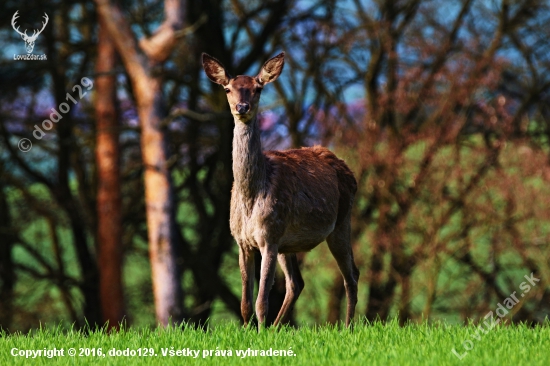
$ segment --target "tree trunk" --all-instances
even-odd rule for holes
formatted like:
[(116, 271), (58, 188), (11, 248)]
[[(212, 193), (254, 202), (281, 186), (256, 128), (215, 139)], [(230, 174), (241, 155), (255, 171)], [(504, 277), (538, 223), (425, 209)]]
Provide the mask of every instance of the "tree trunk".
[(2, 182), (0, 182), (0, 270), (0, 329), (9, 329), (13, 316), (13, 291), (15, 283), (15, 275), (12, 256), (12, 251), (15, 239), (11, 231), (10, 218), (6, 196)]
[(142, 128), (141, 144), (142, 156), (145, 167), (145, 199), (147, 210), (147, 221), (150, 259), (152, 268), (153, 289), (157, 319), (162, 325), (167, 325), (171, 319), (175, 322), (180, 322), (183, 316), (182, 299), (182, 290), (180, 282), (180, 276), (176, 262), (177, 252), (175, 246), (177, 242), (176, 237), (175, 213), (170, 172), (167, 165), (167, 155), (165, 137), (161, 125), (159, 106), (161, 102), (161, 89), (160, 80), (149, 78), (148, 82), (150, 89), (141, 99), (139, 114)]
[(97, 129), (96, 144), (96, 156), (98, 187), (97, 192), (97, 237), (99, 256), (100, 288), (102, 322), (108, 322), (108, 327), (117, 329), (125, 314), (122, 279), (122, 217), (121, 206), (122, 202), (119, 172), (119, 155), (117, 114), (116, 107), (116, 74), (103, 75), (101, 74), (113, 72), (116, 59), (115, 49), (109, 38), (105, 28), (100, 22), (98, 40), (98, 53), (96, 67), (97, 77), (95, 83), (96, 92), (95, 103)]
[(387, 301), (386, 290), (386, 285), (383, 281), (382, 278), (384, 270), (383, 265), (384, 254), (381, 249), (382, 248), (373, 247), (373, 254), (371, 260), (371, 277), (369, 285), (369, 292), (367, 306), (366, 317), (368, 321), (373, 321), (380, 319), (385, 321), (387, 317), (389, 304)]
[(153, 289), (157, 322), (163, 325), (168, 325), (170, 321), (179, 322), (183, 316), (183, 296), (180, 281), (181, 277), (176, 261), (176, 249), (177, 239), (172, 181), (167, 163), (167, 147), (162, 121), (165, 116), (162, 100), (161, 80), (155, 71), (168, 58), (176, 43), (176, 30), (181, 29), (183, 25), (183, 14), (185, 7), (181, 0), (165, 0), (165, 21), (150, 38), (142, 39), (138, 45), (126, 20), (118, 8), (106, 0), (96, 0), (99, 16), (106, 28), (129, 75), (136, 99), (141, 128), (141, 148), (145, 171), (144, 178), (149, 250), (152, 272)]
[[(73, 125), (70, 113), (64, 117), (64, 123), (57, 125), (58, 138), (60, 142), (57, 154), (57, 177), (58, 183), (53, 192), (57, 202), (64, 210), (68, 218), (72, 236), (72, 240), (82, 278), (79, 286), (82, 292), (83, 300), (83, 314), (86, 322), (93, 327), (100, 325), (101, 321), (99, 291), (99, 272), (97, 266), (97, 257), (88, 242), (88, 232), (86, 224), (86, 217), (72, 191), (70, 182), (71, 160), (77, 153), (75, 147), (75, 141), (73, 133)], [(54, 77), (54, 87), (57, 106), (64, 100), (66, 80), (63, 74), (57, 73)]]
[[(413, 257), (405, 254), (403, 248), (403, 241), (396, 218), (382, 218), (383, 223), (379, 228), (377, 232), (378, 242), (373, 248), (373, 253), (371, 261), (371, 279), (369, 287), (369, 295), (366, 316), (367, 320), (372, 321), (379, 319), (385, 321), (388, 319), (398, 283), (402, 284), (402, 292), (401, 301), (398, 305), (400, 324), (405, 324), (407, 320), (411, 318), (410, 307), (410, 278), (415, 261)], [(382, 277), (384, 272), (384, 256), (387, 252), (391, 254), (391, 260), (387, 269), (388, 277), (386, 281), (382, 281)]]
[[(399, 234), (391, 232), (397, 230), (395, 223), (388, 215), (387, 211), (381, 210), (378, 229), (376, 235), (377, 239), (373, 246), (373, 253), (371, 259), (371, 276), (369, 286), (369, 292), (367, 306), (366, 317), (368, 321), (374, 321), (378, 319), (385, 321), (388, 319), (395, 289), (397, 282), (393, 266), (396, 259), (395, 252), (401, 244)], [(384, 256), (388, 253), (392, 253), (391, 262), (387, 270), (388, 274), (387, 280), (383, 282), (384, 269)]]
[(339, 270), (334, 276), (333, 285), (329, 293), (330, 297), (328, 307), (328, 315), (327, 322), (334, 325), (341, 321), (341, 307), (342, 301), (345, 297), (345, 288), (343, 278)]
[(408, 320), (412, 320), (411, 307), (411, 281), (410, 274), (405, 274), (401, 279), (401, 297), (399, 307), (399, 322), (400, 326), (404, 326)]

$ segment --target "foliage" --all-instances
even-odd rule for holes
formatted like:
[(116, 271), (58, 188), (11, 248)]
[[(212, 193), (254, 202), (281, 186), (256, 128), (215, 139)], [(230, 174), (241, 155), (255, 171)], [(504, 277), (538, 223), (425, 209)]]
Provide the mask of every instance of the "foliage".
[[(231, 129), (223, 90), (206, 82), (199, 60), (201, 51), (214, 55), (235, 74), (254, 74), (259, 64), (282, 49), (288, 61), (281, 77), (262, 98), (261, 112), (263, 145), (266, 149), (326, 144), (352, 167), (360, 184), (352, 220), (354, 249), (361, 273), (358, 311), (371, 320), (399, 317), (399, 322), (445, 319), (452, 323), (479, 318), (514, 291), (523, 276), (533, 272), (543, 280), (515, 310), (511, 321), (541, 323), (549, 313), (550, 210), (550, 149), (549, 70), (550, 5), (547, 0), (499, 1), (468, 0), (443, 2), (430, 0), (384, 1), (191, 1), (187, 1), (186, 27), (168, 61), (153, 71), (162, 81), (163, 126), (169, 148), (178, 227), (185, 318), (196, 325), (240, 318), (240, 282), (235, 247), (228, 226), (231, 181)], [(83, 325), (97, 302), (97, 191), (94, 108), (89, 94), (40, 141), (32, 138), (33, 126), (46, 118), (83, 75), (95, 79), (98, 22), (93, 1), (2, 2), (0, 31), (9, 46), (2, 51), (0, 113), (0, 324), (12, 330), (29, 330), (41, 322)], [(121, 65), (112, 71), (117, 76), (123, 227), (124, 274), (127, 320), (142, 327), (155, 322), (149, 267), (139, 120), (136, 113), (136, 100), (126, 71)], [(324, 245), (301, 259), (307, 286), (297, 304), (293, 322), (310, 325), (339, 321), (342, 313), (343, 284), (330, 254)], [(48, 62), (11, 61), (11, 48), (22, 49), (22, 41), (10, 26), (10, 18), (17, 9), (24, 19), (39, 19), (44, 11), (51, 19), (34, 48), (48, 54)], [(121, 7), (135, 37), (149, 36), (163, 19), (163, 2), (121, 2)], [(22, 136), (34, 140), (33, 152), (21, 153), (16, 144)], [(285, 293), (279, 278), (274, 286), (272, 304)], [(394, 356), (411, 355), (404, 344)], [(492, 361), (488, 353), (479, 363)], [(503, 336), (497, 343), (512, 344)]]

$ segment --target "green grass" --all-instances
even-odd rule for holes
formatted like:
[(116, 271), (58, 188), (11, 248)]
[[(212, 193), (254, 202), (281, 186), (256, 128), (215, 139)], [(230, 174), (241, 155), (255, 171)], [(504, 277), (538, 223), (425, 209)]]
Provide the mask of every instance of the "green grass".
[[(109, 335), (102, 331), (85, 333), (57, 328), (42, 328), (26, 334), (10, 334), (0, 333), (0, 364), (31, 364), (30, 359), (11, 356), (12, 349), (26, 350), (63, 349), (65, 355), (52, 358), (38, 357), (31, 361), (33, 365), (43, 365), (106, 364), (110, 365), (161, 364), (206, 364), (221, 365), (230, 364), (255, 365), (259, 364), (318, 365), (478, 365), (513, 364), (546, 365), (550, 356), (548, 346), (550, 339), (550, 326), (531, 328), (522, 325), (498, 326), (486, 333), (479, 332), (479, 340), (475, 337), (476, 327), (441, 324), (411, 324), (400, 328), (395, 320), (385, 324), (357, 325), (353, 331), (339, 330), (331, 326), (305, 327), (296, 329), (286, 328), (280, 330), (270, 329), (258, 333), (251, 329), (247, 330), (232, 322), (221, 324), (206, 331), (197, 330), (185, 326), (174, 329), (131, 328)], [(121, 351), (141, 349), (142, 354), (153, 348), (155, 355), (139, 356), (110, 356), (114, 349)], [(184, 349), (199, 351), (198, 357), (188, 356), (163, 356), (163, 352), (171, 349), (175, 351)], [(260, 350), (282, 350), (292, 355), (282, 356), (260, 356)], [(95, 349), (96, 355), (99, 348), (104, 356), (79, 356), (81, 349)], [(248, 350), (258, 350), (258, 356), (239, 357), (236, 350)], [(67, 355), (69, 348), (74, 348), (78, 354), (74, 357)], [(473, 343), (465, 343), (471, 349), (465, 354), (463, 343), (468, 340)], [(453, 347), (464, 358), (460, 359), (452, 353)], [(212, 350), (212, 356), (203, 355), (204, 350)], [(215, 354), (226, 350), (226, 356)]]

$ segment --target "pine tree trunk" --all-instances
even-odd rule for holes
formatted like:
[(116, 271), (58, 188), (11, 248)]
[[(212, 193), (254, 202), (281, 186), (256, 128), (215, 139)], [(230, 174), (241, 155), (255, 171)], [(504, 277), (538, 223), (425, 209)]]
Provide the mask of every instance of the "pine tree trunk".
[(181, 321), (183, 316), (183, 295), (180, 281), (181, 277), (176, 261), (178, 239), (175, 221), (175, 210), (172, 183), (167, 161), (168, 151), (162, 121), (165, 116), (162, 100), (161, 78), (155, 75), (155, 71), (170, 55), (176, 43), (176, 31), (182, 28), (183, 24), (185, 6), (182, 0), (166, 0), (165, 5), (165, 20), (151, 37), (140, 40), (139, 45), (120, 9), (107, 0), (96, 0), (98, 14), (110, 36), (130, 78), (136, 101), (141, 128), (141, 146), (144, 171), (145, 199), (150, 259), (151, 263), (154, 298), (157, 322), (163, 325)]
[(122, 277), (122, 203), (119, 170), (118, 117), (116, 109), (116, 78), (114, 74), (104, 75), (100, 74), (113, 72), (116, 59), (115, 49), (104, 26), (100, 23), (98, 41), (98, 54), (96, 66), (96, 71), (99, 75), (95, 81), (95, 104), (97, 129), (96, 144), (96, 155), (98, 187), (97, 192), (97, 238), (99, 254), (100, 289), (102, 321), (109, 323), (109, 328), (117, 329), (125, 314), (124, 305)]

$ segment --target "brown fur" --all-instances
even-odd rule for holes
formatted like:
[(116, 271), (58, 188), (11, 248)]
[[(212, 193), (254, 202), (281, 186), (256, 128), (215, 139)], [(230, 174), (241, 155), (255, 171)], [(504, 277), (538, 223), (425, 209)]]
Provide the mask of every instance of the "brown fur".
[[(336, 260), (344, 278), (348, 303), (346, 322), (348, 326), (353, 317), (357, 298), (357, 284), (359, 273), (354, 263), (350, 240), (350, 220), (353, 201), (357, 186), (354, 176), (346, 164), (327, 149), (319, 146), (281, 151), (261, 152), (260, 132), (256, 116), (262, 86), (278, 78), (284, 64), (284, 53), (267, 61), (257, 77), (239, 76), (231, 78), (219, 62), (208, 55), (203, 54), (204, 69), (211, 80), (224, 86), (235, 121), (233, 148), (233, 171), (235, 180), (232, 190), (230, 224), (232, 234), (239, 245), (239, 260), (243, 284), (243, 295), (241, 309), (245, 324), (249, 322), (252, 312), (252, 298), (254, 271), (254, 250), (259, 250), (262, 255), (260, 286), (256, 306), (256, 312), (260, 325), (264, 323), (268, 305), (267, 300), (273, 281), (276, 257), (282, 267), (286, 281), (286, 296), (275, 324), (285, 321), (304, 286), (295, 253), (309, 251), (325, 240)], [(237, 105), (246, 105), (249, 110), (245, 114)]]

